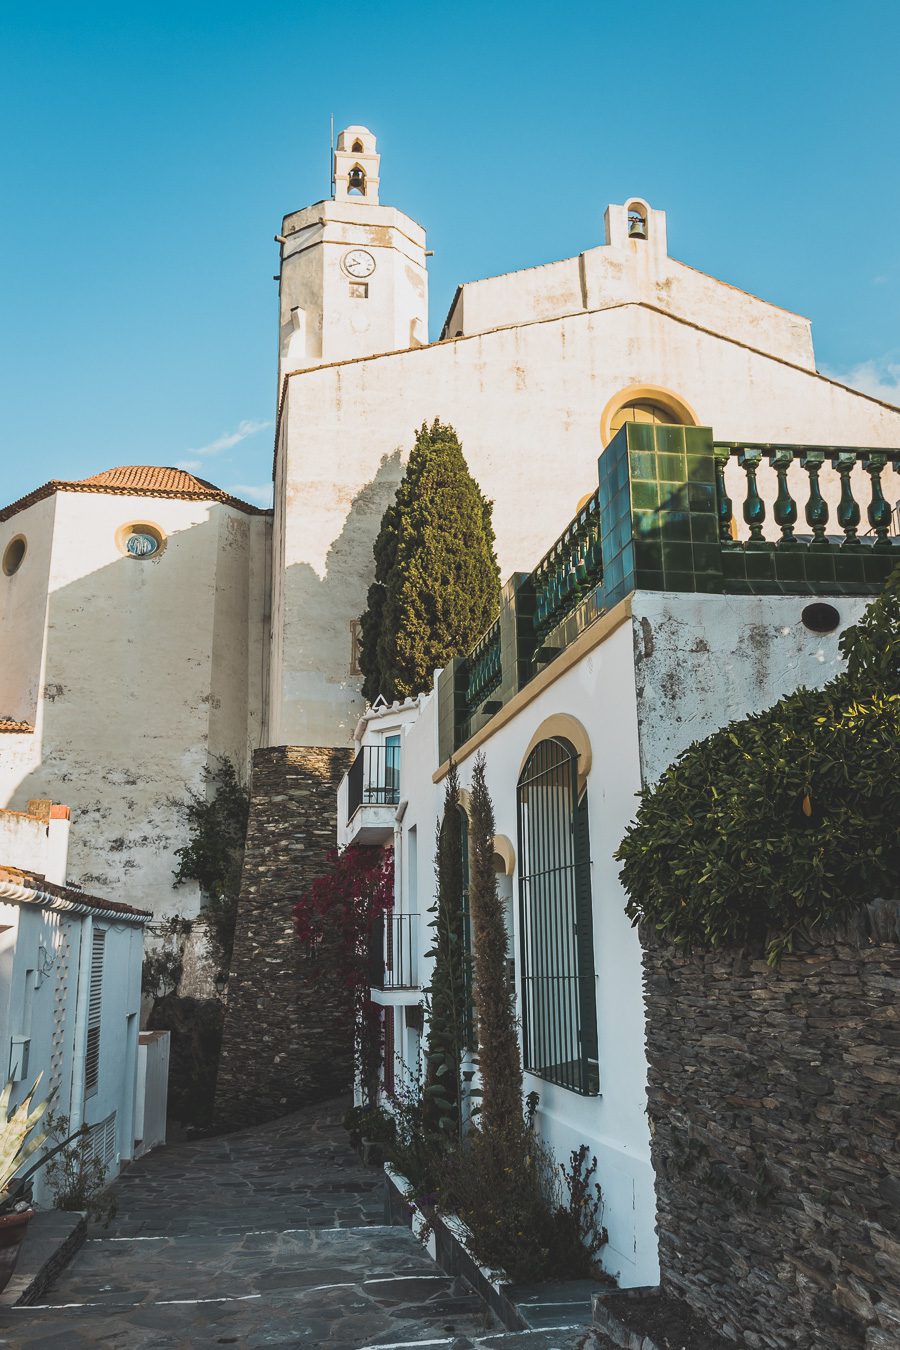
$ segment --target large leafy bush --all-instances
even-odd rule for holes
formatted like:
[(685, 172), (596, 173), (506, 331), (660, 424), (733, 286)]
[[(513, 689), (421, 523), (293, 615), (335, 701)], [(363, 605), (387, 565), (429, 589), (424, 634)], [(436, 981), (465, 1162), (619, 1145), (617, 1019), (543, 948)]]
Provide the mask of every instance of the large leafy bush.
[(796, 934), (841, 923), (860, 905), (900, 890), (900, 582), (899, 568), (857, 624), (843, 633), (840, 646), (848, 668), (820, 690), (798, 689), (765, 712), (732, 723), (685, 751), (654, 786), (643, 790), (637, 816), (617, 851), (631, 919), (648, 923), (666, 940), (696, 948), (768, 939), (770, 960), (791, 949)]

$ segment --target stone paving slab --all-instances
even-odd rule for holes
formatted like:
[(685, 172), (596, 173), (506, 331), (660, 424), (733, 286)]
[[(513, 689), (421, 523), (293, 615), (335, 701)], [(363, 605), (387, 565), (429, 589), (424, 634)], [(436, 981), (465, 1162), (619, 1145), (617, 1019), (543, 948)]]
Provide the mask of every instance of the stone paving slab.
[(219, 1346), (295, 1348), (299, 1350), (385, 1350), (419, 1346), (447, 1350), (609, 1350), (584, 1329), (569, 1325), (525, 1333), (505, 1333), (490, 1317), (468, 1284), (439, 1270), (407, 1228), (385, 1226), (383, 1176), (359, 1163), (339, 1123), (348, 1103), (335, 1102), (287, 1117), (275, 1124), (219, 1138), (160, 1149), (133, 1164), (114, 1184), (119, 1212), (106, 1230), (95, 1229), (72, 1263), (35, 1306), (0, 1311), (0, 1346), (23, 1350), (202, 1350)]

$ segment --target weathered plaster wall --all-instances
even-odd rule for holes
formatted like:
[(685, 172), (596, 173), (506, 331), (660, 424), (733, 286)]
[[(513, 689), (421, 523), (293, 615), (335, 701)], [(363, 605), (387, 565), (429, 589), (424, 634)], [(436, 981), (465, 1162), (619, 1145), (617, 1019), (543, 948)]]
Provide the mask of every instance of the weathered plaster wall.
[[(0, 583), (27, 582), (43, 595), (46, 629), (35, 734), (0, 738), (0, 804), (23, 809), (29, 798), (64, 798), (72, 810), (69, 879), (109, 897), (152, 910), (156, 916), (197, 913), (201, 899), (194, 885), (173, 889), (174, 850), (187, 840), (176, 805), (189, 791), (205, 792), (204, 769), (227, 756), (246, 774), (254, 735), (259, 735), (265, 655), (267, 516), (251, 516), (223, 504), (106, 494), (60, 492), (6, 522), (35, 539), (35, 565), (46, 547), (51, 563), (30, 578), (31, 550), (14, 578), (0, 577)], [(116, 544), (116, 529), (133, 520), (154, 522), (166, 536), (166, 548), (154, 559), (139, 561), (123, 555)]]
[(18, 570), (11, 577), (0, 571), (0, 631), (4, 634), (3, 657), (0, 667), (0, 716), (34, 725), (40, 699), (47, 604), (56, 498), (49, 497), (32, 505), (29, 509), (0, 524), (0, 560), (4, 557), (9, 543), (20, 536), (26, 540), (26, 553)]
[(347, 992), (331, 963), (327, 944), (319, 951), (315, 964), (332, 975), (316, 979), (310, 959), (294, 936), (292, 905), (322, 870), (335, 838), (335, 793), (351, 757), (346, 750), (296, 747), (280, 747), (257, 751), (253, 761), (252, 797), (216, 1094), (215, 1123), (221, 1128), (234, 1128), (275, 1118), (300, 1106), (350, 1089), (352, 1082), (352, 1016)]
[[(830, 444), (900, 445), (900, 411), (733, 341), (635, 304), (435, 344), (426, 348), (307, 371), (289, 378), (282, 420), (279, 534), (275, 554), (284, 568), (275, 640), (281, 656), (273, 664), (272, 699), (279, 738), (303, 744), (348, 743), (362, 704), (350, 665), (350, 626), (364, 606), (372, 565), (372, 545), (384, 510), (392, 497), (419, 424), (436, 416), (455, 424), (472, 471), (494, 504), (494, 521), (501, 574), (532, 568), (573, 515), (581, 497), (596, 486), (601, 413), (615, 393), (642, 382), (670, 388), (721, 438)], [(885, 488), (896, 497), (896, 477), (888, 473)]]
[(849, 932), (826, 937), (772, 971), (759, 953), (729, 949), (710, 954), (683, 955), (645, 935), (645, 975), (652, 1154), (657, 1177), (662, 1282), (681, 1293), (708, 1320), (747, 1347), (801, 1347), (818, 1350), (894, 1350), (900, 1342), (900, 1068), (896, 1057), (900, 1034), (900, 905), (875, 905)]
[(840, 615), (840, 626), (831, 634), (812, 633), (802, 624), (801, 615), (811, 596), (728, 596), (671, 594), (641, 591), (631, 601), (642, 776), (645, 783), (653, 783), (682, 750), (728, 722), (765, 709), (800, 686), (819, 688), (844, 668), (838, 648), (841, 633), (858, 619), (870, 601), (859, 597), (834, 596), (831, 600)]

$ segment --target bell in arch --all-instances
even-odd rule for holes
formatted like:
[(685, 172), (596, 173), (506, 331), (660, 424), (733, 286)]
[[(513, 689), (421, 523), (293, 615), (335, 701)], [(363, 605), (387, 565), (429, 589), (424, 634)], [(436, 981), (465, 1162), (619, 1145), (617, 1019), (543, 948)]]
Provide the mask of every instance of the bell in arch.
[(648, 236), (646, 218), (643, 213), (635, 208), (630, 208), (628, 214), (628, 238), (646, 240)]
[(358, 164), (350, 169), (348, 177), (348, 192), (357, 192), (362, 195), (366, 195), (366, 177), (365, 172)]

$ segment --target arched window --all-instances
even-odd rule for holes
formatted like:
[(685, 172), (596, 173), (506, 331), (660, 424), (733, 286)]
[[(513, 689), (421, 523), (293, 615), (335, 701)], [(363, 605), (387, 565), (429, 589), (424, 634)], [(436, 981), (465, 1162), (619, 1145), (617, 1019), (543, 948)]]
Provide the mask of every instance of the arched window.
[(619, 408), (612, 418), (610, 424), (610, 434), (615, 435), (625, 423), (678, 424), (682, 421), (675, 411), (659, 401), (644, 399), (629, 401)]
[(357, 193), (361, 195), (366, 195), (366, 176), (365, 172), (361, 166), (355, 165), (350, 169), (348, 177), (348, 193)]
[(589, 841), (586, 790), (578, 797), (578, 756), (573, 746), (561, 737), (540, 741), (528, 757), (518, 782), (518, 829), (522, 1018), (525, 1068), (537, 1075), (583, 1095), (599, 1093), (599, 1078)]
[(351, 153), (356, 154), (360, 154), (364, 153), (364, 147), (362, 142), (358, 139), (355, 139), (351, 147)]

